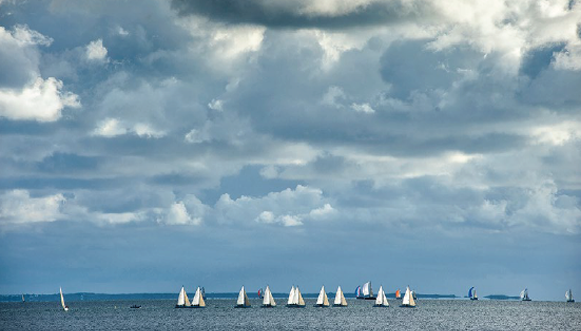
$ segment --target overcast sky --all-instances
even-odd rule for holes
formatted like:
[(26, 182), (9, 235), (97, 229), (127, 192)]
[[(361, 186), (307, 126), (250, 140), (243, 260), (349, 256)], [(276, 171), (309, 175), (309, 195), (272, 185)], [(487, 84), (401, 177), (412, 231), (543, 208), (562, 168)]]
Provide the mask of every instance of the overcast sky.
[(61, 285), (66, 292), (178, 292), (180, 287), (205, 286), (208, 292), (235, 292), (244, 284), (251, 292), (269, 283), (274, 292), (287, 292), (293, 283), (308, 293), (341, 285), (348, 293), (367, 280), (391, 292), (409, 285), (420, 293), (450, 293), (464, 296), (472, 285), (483, 295), (500, 294), (516, 295), (527, 286), (532, 299), (563, 300), (567, 288), (581, 295), (581, 2), (576, 0), (455, 1), (407, 0), (271, 0), (170, 1), (0, 0), (0, 293), (55, 293)]

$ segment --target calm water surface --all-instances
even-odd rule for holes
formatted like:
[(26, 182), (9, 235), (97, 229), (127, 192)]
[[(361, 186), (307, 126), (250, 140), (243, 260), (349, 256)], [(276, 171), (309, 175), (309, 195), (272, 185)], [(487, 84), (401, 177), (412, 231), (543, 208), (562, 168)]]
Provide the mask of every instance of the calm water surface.
[[(391, 299), (389, 308), (372, 308), (373, 302), (353, 299), (348, 301), (349, 306), (344, 308), (313, 308), (314, 299), (306, 300), (307, 307), (303, 309), (293, 309), (280, 306), (273, 309), (259, 308), (260, 301), (251, 299), (253, 308), (243, 309), (233, 309), (235, 299), (207, 299), (208, 308), (202, 309), (174, 309), (175, 300), (111, 301), (81, 301), (68, 303), (70, 310), (64, 313), (58, 302), (0, 303), (0, 330), (156, 330), (189, 329), (212, 330), (299, 330), (303, 329), (324, 330), (581, 330), (581, 303), (549, 302), (490, 301), (446, 300), (420, 300), (416, 309), (398, 307), (399, 302)], [(132, 304), (142, 305), (141, 309), (129, 309)], [(278, 304), (284, 303), (285, 299), (277, 299)]]

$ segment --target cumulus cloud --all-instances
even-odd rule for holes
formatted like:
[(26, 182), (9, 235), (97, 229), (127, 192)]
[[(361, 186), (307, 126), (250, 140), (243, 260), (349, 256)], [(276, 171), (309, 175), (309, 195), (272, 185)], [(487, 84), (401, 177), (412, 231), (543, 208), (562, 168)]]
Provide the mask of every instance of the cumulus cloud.
[(113, 137), (130, 133), (134, 133), (140, 137), (151, 138), (159, 138), (164, 136), (165, 132), (156, 130), (152, 128), (149, 124), (143, 123), (136, 123), (132, 126), (118, 119), (114, 118), (107, 118), (102, 120), (93, 131), (93, 135), (107, 137)]
[(108, 53), (107, 49), (103, 46), (103, 42), (101, 38), (91, 42), (86, 46), (86, 56), (87, 60), (97, 62), (106, 62), (107, 60), (107, 53)]
[(40, 197), (31, 197), (27, 190), (12, 190), (0, 195), (0, 223), (4, 225), (13, 224), (20, 224), (40, 222), (52, 222), (62, 218), (61, 210), (62, 206), (67, 200), (61, 193), (57, 194)]
[(15, 120), (35, 120), (41, 122), (52, 122), (58, 120), (62, 114), (61, 112), (64, 107), (77, 108), (81, 106), (78, 96), (70, 92), (62, 92), (63, 84), (62, 82), (52, 77), (45, 80), (39, 77), (32, 84), (25, 86), (22, 90), (4, 89), (0, 89), (0, 116)]

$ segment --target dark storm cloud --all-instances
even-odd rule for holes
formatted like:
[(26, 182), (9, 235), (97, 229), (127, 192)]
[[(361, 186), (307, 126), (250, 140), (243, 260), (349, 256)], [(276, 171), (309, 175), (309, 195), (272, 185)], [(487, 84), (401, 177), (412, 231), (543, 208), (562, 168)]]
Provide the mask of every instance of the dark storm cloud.
[[(214, 20), (235, 24), (243, 23), (248, 24), (256, 24), (274, 28), (315, 28), (338, 29), (379, 25), (388, 25), (416, 19), (421, 19), (427, 21), (435, 15), (433, 9), (428, 3), (415, 3), (411, 6), (402, 1), (377, 2), (373, 1), (354, 8), (347, 12), (332, 13), (301, 11), (300, 5), (305, 6), (309, 2), (272, 2), (256, 0), (248, 1), (230, 0), (204, 1), (172, 0), (172, 7), (181, 15), (202, 15)], [(332, 4), (328, 6), (330, 10), (334, 9)]]

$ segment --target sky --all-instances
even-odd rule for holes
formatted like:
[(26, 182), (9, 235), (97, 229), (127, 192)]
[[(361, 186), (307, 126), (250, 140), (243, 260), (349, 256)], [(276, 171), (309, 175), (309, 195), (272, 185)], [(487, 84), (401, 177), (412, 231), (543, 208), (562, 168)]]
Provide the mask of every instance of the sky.
[(474, 285), (481, 296), (496, 294), (516, 295), (527, 286), (532, 300), (564, 300), (565, 290), (581, 291), (581, 0), (553, 0), (323, 0), (173, 1), (0, 0), (0, 294), (70, 292), (172, 292), (204, 286), (208, 292), (236, 292), (243, 284), (250, 292), (269, 284), (274, 292), (287, 292), (294, 283), (304, 292), (317, 292), (322, 284), (331, 291), (340, 285), (348, 293), (367, 280), (391, 293), (408, 285), (419, 293), (465, 294)]

